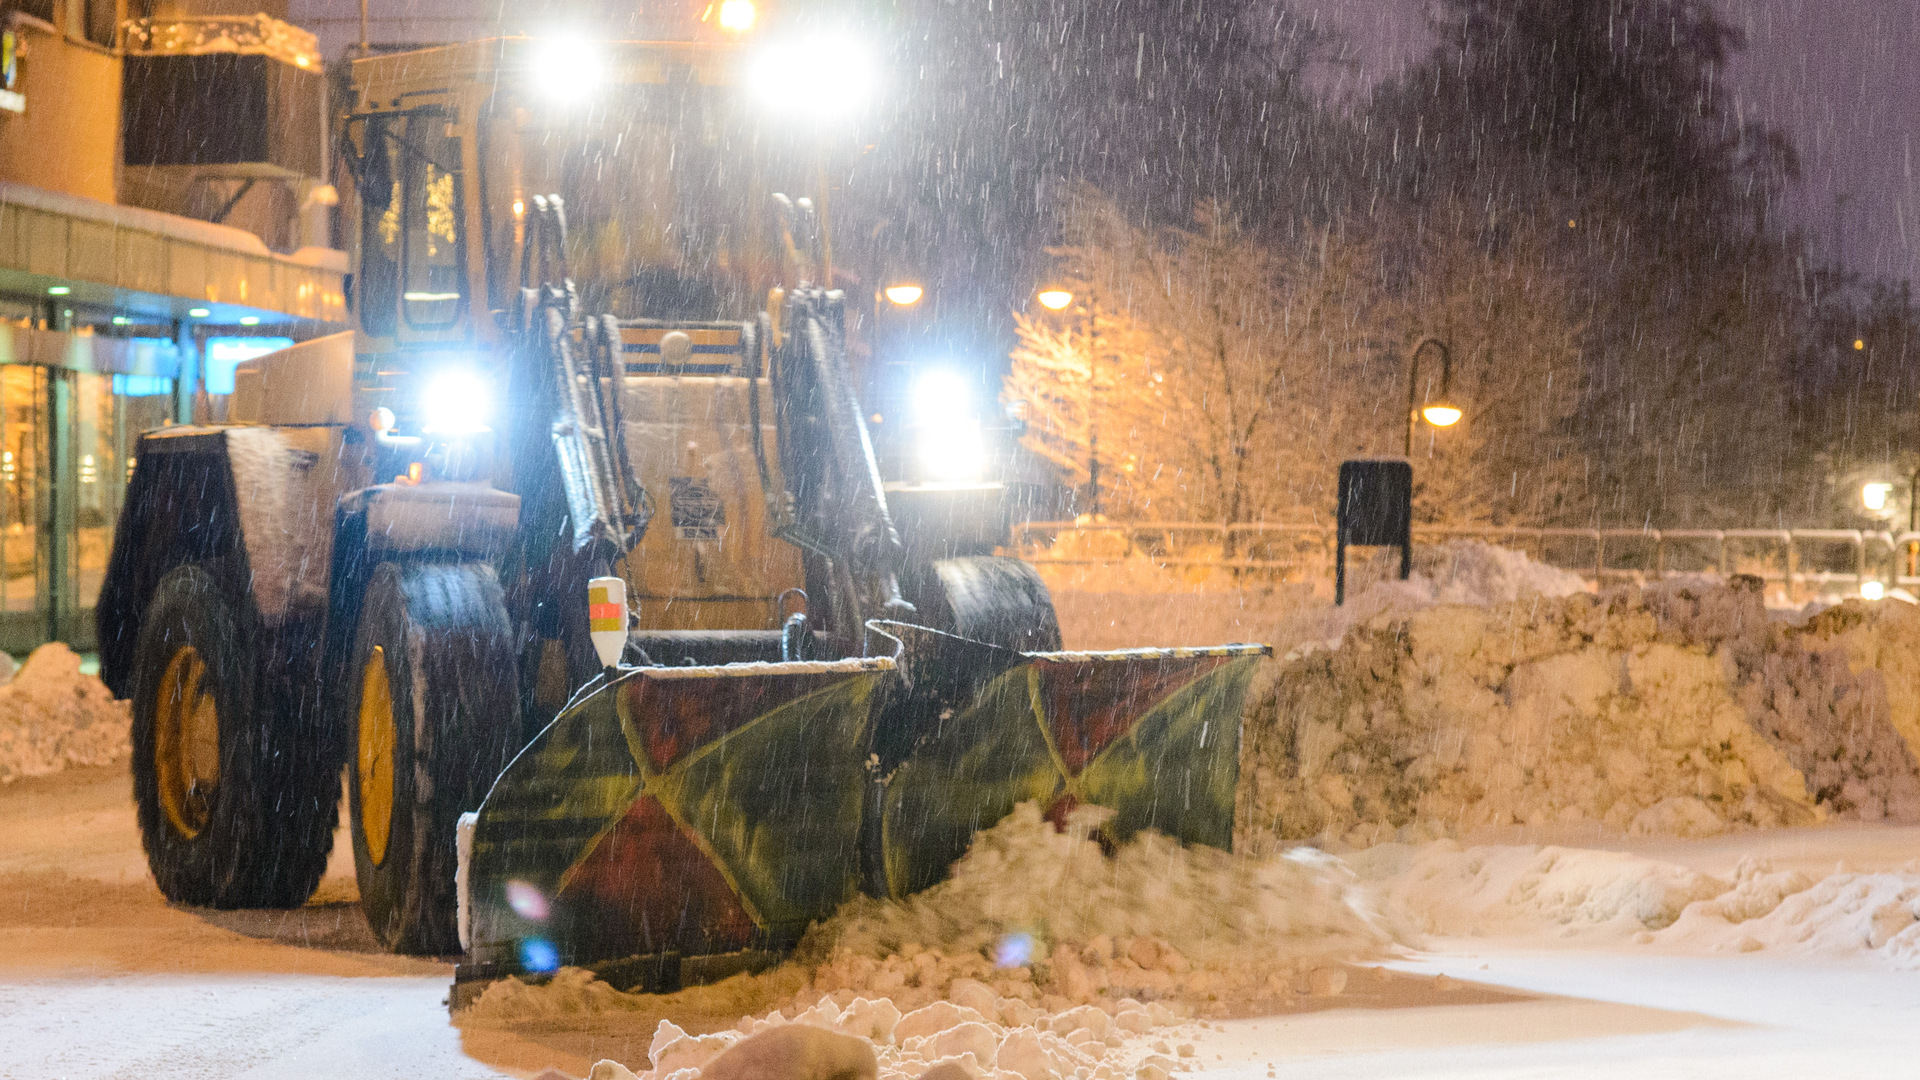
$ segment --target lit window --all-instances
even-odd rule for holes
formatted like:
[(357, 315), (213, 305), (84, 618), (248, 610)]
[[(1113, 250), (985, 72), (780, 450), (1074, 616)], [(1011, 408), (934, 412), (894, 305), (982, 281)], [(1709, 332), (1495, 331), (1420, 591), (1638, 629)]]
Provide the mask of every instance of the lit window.
[(234, 372), (238, 365), (262, 355), (293, 346), (293, 339), (284, 337), (217, 337), (206, 340), (204, 383), (208, 394), (231, 394), (234, 389)]

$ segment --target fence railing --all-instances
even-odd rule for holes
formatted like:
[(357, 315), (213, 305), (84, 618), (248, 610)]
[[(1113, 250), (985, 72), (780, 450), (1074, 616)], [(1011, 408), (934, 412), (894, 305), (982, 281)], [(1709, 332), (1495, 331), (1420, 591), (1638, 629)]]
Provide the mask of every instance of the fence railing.
[[(1920, 532), (1880, 532), (1834, 529), (1610, 529), (1414, 526), (1415, 545), (1469, 538), (1523, 551), (1537, 561), (1576, 573), (1595, 583), (1642, 581), (1705, 571), (1752, 574), (1783, 588), (1791, 599), (1822, 592), (1856, 592), (1869, 581), (1920, 591)], [(1285, 524), (1134, 521), (1079, 524), (1069, 521), (1031, 521), (1012, 527), (1008, 545), (1017, 554), (1040, 567), (1098, 567), (1142, 558), (1170, 570), (1205, 567), (1260, 579), (1295, 580), (1331, 572), (1335, 535), (1333, 524)]]

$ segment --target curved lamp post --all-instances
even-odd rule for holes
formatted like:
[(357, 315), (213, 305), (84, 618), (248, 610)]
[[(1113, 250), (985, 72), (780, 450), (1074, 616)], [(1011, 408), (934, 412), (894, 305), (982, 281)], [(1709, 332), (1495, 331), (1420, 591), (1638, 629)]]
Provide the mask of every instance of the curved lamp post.
[[(1091, 509), (1096, 518), (1101, 514), (1100, 467), (1098, 456), (1098, 427), (1095, 408), (1097, 391), (1094, 311), (1090, 297), (1085, 318), (1085, 327), (1088, 343), (1089, 385), (1088, 437), (1089, 443), (1089, 480)], [(1058, 286), (1051, 286), (1036, 292), (1035, 299), (1047, 310), (1057, 313), (1066, 311), (1076, 298), (1072, 291)]]
[[(1450, 349), (1436, 337), (1426, 337), (1417, 344), (1410, 356), (1408, 368), (1408, 416), (1404, 454), (1411, 459), (1415, 426), (1422, 417), (1431, 425), (1438, 428), (1450, 427), (1461, 419), (1463, 411), (1449, 401), (1451, 370)], [(1423, 406), (1419, 402), (1419, 365), (1421, 354), (1430, 346), (1439, 351), (1441, 364), (1441, 387), (1439, 397)]]

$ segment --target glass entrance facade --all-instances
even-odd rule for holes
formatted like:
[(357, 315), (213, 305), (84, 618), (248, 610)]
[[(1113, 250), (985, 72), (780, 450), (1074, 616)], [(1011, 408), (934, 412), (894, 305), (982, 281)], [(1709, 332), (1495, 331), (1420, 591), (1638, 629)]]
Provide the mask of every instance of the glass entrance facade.
[(0, 364), (0, 563), (0, 649), (19, 654), (53, 638), (85, 651), (94, 647), (93, 609), (100, 590), (139, 434), (167, 424), (173, 410), (172, 379), (76, 371), (21, 363)]

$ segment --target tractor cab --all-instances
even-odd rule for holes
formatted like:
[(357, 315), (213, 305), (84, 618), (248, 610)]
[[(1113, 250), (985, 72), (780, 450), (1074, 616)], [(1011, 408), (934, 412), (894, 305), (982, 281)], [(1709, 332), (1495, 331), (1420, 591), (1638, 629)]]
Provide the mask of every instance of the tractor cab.
[(389, 353), (499, 342), (528, 270), (524, 256), (535, 198), (560, 197), (568, 222), (566, 258), (584, 312), (697, 323), (751, 318), (779, 278), (781, 265), (767, 225), (769, 195), (808, 178), (812, 150), (762, 122), (741, 48), (718, 43), (602, 42), (508, 38), (355, 60), (356, 101), (342, 140), (357, 182), (356, 314), (369, 351)]
[[(782, 465), (767, 352), (779, 345), (782, 288), (814, 285), (802, 251), (808, 240), (781, 229), (774, 195), (818, 177), (820, 147), (769, 112), (750, 65), (767, 59), (730, 43), (508, 38), (356, 60), (356, 99), (342, 138), (355, 179), (355, 413), (390, 424), (376, 439), (421, 457), (431, 478), (435, 437), (490, 441), (484, 479), (534, 504), (555, 478), (539, 466), (555, 417), (537, 407), (529, 355), (543, 331), (532, 324), (541, 303), (561, 313), (572, 350), (605, 357), (605, 369), (590, 374), (605, 414), (602, 474), (632, 471), (631, 485), (599, 477), (633, 518), (630, 549), (607, 551), (604, 561), (628, 579), (640, 630), (665, 632), (652, 649), (680, 659), (766, 659), (808, 584), (800, 547), (775, 540)], [(416, 464), (395, 458), (375, 469), (383, 480)], [(548, 679), (542, 698), (564, 701), (562, 680)], [(712, 631), (749, 634), (721, 647)]]

